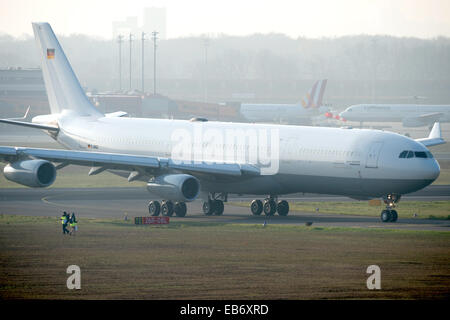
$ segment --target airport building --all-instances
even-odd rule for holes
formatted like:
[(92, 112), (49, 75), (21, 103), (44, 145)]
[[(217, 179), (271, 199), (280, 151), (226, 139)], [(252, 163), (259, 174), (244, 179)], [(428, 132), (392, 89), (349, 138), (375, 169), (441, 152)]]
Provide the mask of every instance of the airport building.
[(32, 106), (40, 111), (44, 108), (48, 112), (48, 101), (44, 84), (41, 69), (37, 68), (12, 68), (0, 69), (0, 96), (1, 116), (14, 116), (23, 112), (28, 106)]
[[(180, 99), (176, 100), (160, 95), (143, 94), (139, 92), (134, 92), (127, 94), (111, 92), (107, 93), (88, 92), (87, 95), (91, 101), (101, 112), (108, 113), (118, 111), (126, 111), (130, 116), (139, 117), (189, 119), (193, 117), (206, 117), (212, 120), (237, 120), (239, 117), (239, 105), (233, 104), (204, 103), (204, 102), (189, 101)], [(9, 68), (5, 69), (0, 69), (0, 117), (15, 117), (23, 115), (28, 106), (31, 106), (31, 114), (36, 115), (49, 113), (49, 105), (47, 97), (41, 69), (37, 68), (30, 69), (20, 68)]]
[(131, 34), (137, 36), (144, 32), (149, 35), (154, 31), (158, 31), (158, 38), (163, 40), (167, 38), (166, 25), (166, 9), (162, 7), (149, 7), (144, 9), (142, 26), (139, 26), (138, 20), (138, 16), (132, 16), (128, 17), (123, 21), (115, 21), (112, 23), (113, 39), (117, 39), (119, 35), (125, 36)]
[(138, 17), (134, 16), (130, 17), (128, 17), (123, 21), (115, 21), (112, 23), (113, 35), (113, 39), (118, 39), (116, 38), (120, 35), (124, 36), (130, 34), (130, 33), (135, 35), (139, 32), (138, 23)]
[(154, 31), (158, 31), (158, 38), (164, 40), (167, 38), (166, 27), (166, 9), (162, 7), (163, 8), (156, 7), (144, 8), (144, 19), (143, 24), (142, 31), (149, 35)]

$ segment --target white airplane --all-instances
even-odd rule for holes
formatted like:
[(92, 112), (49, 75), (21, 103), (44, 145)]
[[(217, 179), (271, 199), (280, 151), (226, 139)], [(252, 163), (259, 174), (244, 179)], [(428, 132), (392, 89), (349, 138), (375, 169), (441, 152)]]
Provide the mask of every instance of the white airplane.
[(340, 117), (349, 121), (357, 121), (361, 123), (366, 122), (402, 122), (404, 127), (416, 127), (427, 126), (431, 127), (436, 122), (450, 122), (450, 105), (428, 105), (406, 104), (358, 104), (349, 107), (339, 114)]
[[(358, 199), (383, 198), (387, 205), (381, 216), (383, 222), (398, 220), (394, 208), (401, 195), (419, 190), (430, 184), (439, 176), (440, 167), (426, 147), (445, 143), (441, 137), (439, 124), (436, 123), (428, 138), (416, 140), (394, 133), (363, 129), (325, 128), (267, 124), (256, 124), (134, 118), (124, 117), (123, 111), (104, 115), (94, 107), (84, 93), (62, 49), (48, 23), (32, 23), (42, 65), (43, 75), (52, 114), (36, 116), (30, 122), (3, 118), (1, 122), (30, 127), (43, 130), (69, 150), (0, 146), (0, 159), (8, 163), (4, 168), (5, 178), (28, 187), (48, 187), (55, 181), (57, 169), (73, 164), (91, 167), (89, 175), (95, 175), (107, 169), (128, 178), (129, 181), (140, 180), (146, 181), (148, 191), (159, 196), (164, 202), (150, 201), (148, 210), (152, 214), (186, 216), (186, 202), (204, 199), (203, 210), (206, 215), (222, 215), (228, 194), (252, 194), (268, 196), (265, 200), (253, 200), (249, 208), (254, 215), (288, 215), (289, 205), (285, 200), (278, 201), (278, 196), (299, 192), (342, 195)], [(223, 134), (231, 135), (232, 139), (221, 139)]]
[(328, 108), (322, 105), (323, 96), (326, 88), (327, 80), (326, 79), (315, 82), (309, 93), (301, 101), (296, 104), (260, 104), (256, 103), (252, 104), (241, 104), (240, 111), (243, 117), (250, 122), (267, 122), (282, 121), (291, 124), (311, 124), (311, 117), (327, 112)]

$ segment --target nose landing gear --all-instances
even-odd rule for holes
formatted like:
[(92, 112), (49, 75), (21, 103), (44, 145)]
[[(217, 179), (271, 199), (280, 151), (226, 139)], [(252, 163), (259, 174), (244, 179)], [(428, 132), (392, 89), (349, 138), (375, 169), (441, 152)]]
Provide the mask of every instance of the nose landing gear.
[(395, 207), (399, 200), (400, 202), (401, 195), (392, 194), (388, 194), (384, 200), (386, 204), (386, 209), (381, 212), (381, 218), (382, 222), (396, 222), (398, 218), (398, 214), (396, 210), (394, 210)]

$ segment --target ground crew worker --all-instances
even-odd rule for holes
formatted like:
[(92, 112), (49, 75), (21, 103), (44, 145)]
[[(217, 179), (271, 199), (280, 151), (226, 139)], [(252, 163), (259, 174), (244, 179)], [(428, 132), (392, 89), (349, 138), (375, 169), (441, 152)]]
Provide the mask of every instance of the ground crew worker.
[(72, 216), (70, 218), (70, 225), (71, 229), (70, 231), (70, 235), (75, 234), (75, 233), (77, 230), (77, 221), (74, 213), (72, 213)]
[(64, 211), (63, 215), (61, 217), (61, 221), (63, 230), (63, 234), (69, 233), (69, 230), (67, 229), (67, 225), (69, 221), (69, 217), (67, 213), (67, 212)]

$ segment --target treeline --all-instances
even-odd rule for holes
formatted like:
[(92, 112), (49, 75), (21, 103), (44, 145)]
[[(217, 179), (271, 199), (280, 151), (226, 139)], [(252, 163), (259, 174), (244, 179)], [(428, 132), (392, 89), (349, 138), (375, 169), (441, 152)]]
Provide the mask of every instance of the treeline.
[[(402, 38), (387, 36), (372, 36), (364, 35), (315, 39), (301, 38), (293, 39), (281, 34), (257, 34), (243, 37), (221, 35), (206, 39), (202, 37), (180, 38), (157, 41), (157, 70), (158, 88), (161, 93), (185, 92), (197, 97), (203, 97), (207, 87), (209, 96), (225, 96), (234, 93), (254, 93), (255, 97), (264, 96), (270, 86), (272, 98), (286, 95), (286, 91), (293, 96), (317, 79), (328, 78), (330, 86), (334, 83), (360, 83), (367, 95), (378, 96), (384, 94), (383, 83), (387, 87), (397, 84), (401, 87), (405, 84), (419, 87), (409, 88), (407, 92), (447, 97), (448, 85), (450, 81), (450, 38), (440, 37), (432, 39)], [(116, 40), (103, 40), (80, 35), (74, 35), (60, 38), (61, 43), (83, 85), (101, 91), (119, 89), (119, 46)], [(35, 67), (40, 65), (33, 37), (17, 39), (3, 34), (0, 38), (0, 67)], [(141, 89), (141, 46), (140, 35), (136, 35), (132, 45), (131, 69), (133, 89)], [(145, 86), (149, 92), (153, 87), (153, 43), (149, 39), (145, 44)], [(130, 88), (129, 72), (130, 48), (126, 36), (122, 46), (122, 90)], [(329, 87), (337, 95), (349, 95), (351, 87), (339, 92)], [(276, 85), (288, 88), (278, 90)], [(424, 84), (431, 88), (424, 90)]]

